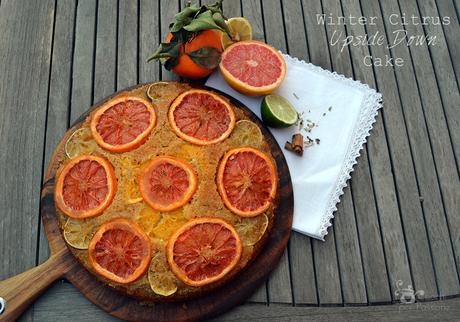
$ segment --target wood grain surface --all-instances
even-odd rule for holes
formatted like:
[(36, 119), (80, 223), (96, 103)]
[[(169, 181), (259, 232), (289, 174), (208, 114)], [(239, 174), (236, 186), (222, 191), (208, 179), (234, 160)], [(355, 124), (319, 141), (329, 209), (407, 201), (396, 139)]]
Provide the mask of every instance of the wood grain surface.
[[(240, 308), (227, 314), (225, 320), (253, 319), (268, 320), (348, 319), (403, 320), (452, 318), (448, 310), (435, 310), (428, 303), (423, 309), (399, 312), (399, 306), (374, 306), (383, 299), (384, 304), (398, 303), (396, 281), (425, 292), (419, 301), (440, 300), (439, 304), (453, 301), (444, 299), (460, 295), (460, 244), (459, 187), (460, 135), (458, 102), (460, 85), (460, 0), (243, 0), (224, 0), (224, 13), (229, 16), (242, 15), (251, 21), (254, 38), (268, 41), (294, 56), (370, 85), (384, 94), (384, 106), (335, 214), (334, 226), (323, 243), (293, 232), (283, 267)], [(3, 207), (0, 217), (0, 279), (8, 278), (45, 261), (49, 256), (48, 243), (39, 217), (39, 187), (56, 144), (70, 125), (94, 102), (124, 86), (176, 77), (157, 63), (146, 63), (147, 58), (168, 33), (169, 20), (187, 1), (145, 0), (0, 0), (0, 142), (5, 152), (0, 155), (0, 200)], [(90, 302), (66, 280), (60, 280), (21, 317), (19, 321), (86, 320), (103, 321), (116, 320)], [(373, 45), (349, 46), (342, 50), (331, 42), (334, 31), (342, 32), (341, 38), (378, 32), (391, 42), (397, 29), (422, 36), (436, 35), (438, 42), (435, 46), (407, 46), (403, 43), (390, 49)], [(316, 15), (323, 13), (335, 17), (351, 13), (376, 18), (376, 25), (359, 26), (318, 24)], [(449, 16), (450, 25), (404, 26), (400, 18), (389, 21), (390, 14), (409, 16)], [(366, 67), (362, 62), (366, 54), (378, 57), (403, 58), (402, 67)], [(367, 307), (355, 309), (330, 308), (336, 306), (363, 305)], [(311, 310), (305, 306), (329, 306)], [(201, 0), (192, 2), (214, 3), (214, 0)]]

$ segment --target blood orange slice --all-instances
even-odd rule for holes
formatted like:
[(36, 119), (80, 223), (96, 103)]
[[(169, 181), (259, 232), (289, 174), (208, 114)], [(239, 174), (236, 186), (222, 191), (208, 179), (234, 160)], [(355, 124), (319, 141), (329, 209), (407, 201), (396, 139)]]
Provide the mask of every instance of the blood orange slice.
[(284, 60), (280, 53), (274, 48), (264, 43), (257, 41), (242, 41), (234, 44), (227, 48), (222, 55), (219, 67), (223, 77), (235, 90), (248, 95), (265, 95), (271, 93), (280, 86), (285, 77), (286, 71), (286, 65)]
[(187, 141), (199, 145), (207, 145), (220, 142), (227, 138), (233, 130), (235, 123), (235, 116), (232, 107), (223, 99), (217, 95), (209, 91), (193, 89), (185, 92), (178, 96), (171, 105), (168, 114), (169, 122), (173, 130), (178, 136)]
[(152, 250), (149, 238), (134, 222), (122, 218), (118, 218), (113, 220), (106, 222), (99, 227), (90, 243), (88, 252), (91, 265), (96, 272), (111, 281), (123, 284), (131, 283), (141, 277), (146, 271), (150, 263)]
[(168, 156), (161, 156), (153, 159), (150, 162), (142, 171), (139, 177), (139, 188), (144, 201), (152, 208), (159, 211), (171, 211), (181, 207), (191, 199), (197, 188), (197, 177), (192, 167), (187, 163), (178, 159)]
[(57, 179), (55, 191), (55, 202), (59, 209), (70, 217), (78, 219), (93, 217), (102, 213), (111, 203), (115, 194), (117, 184), (116, 179), (112, 165), (105, 159), (100, 157), (87, 155), (83, 155), (69, 161), (62, 170)]
[(167, 245), (167, 259), (171, 269), (177, 277), (185, 283), (192, 286), (202, 286), (219, 280), (231, 271), (239, 261), (242, 251), (242, 244), (239, 235), (231, 225), (221, 219), (205, 217), (191, 220), (177, 230), (169, 239)]
[(156, 115), (154, 110), (150, 103), (144, 99), (134, 96), (124, 96), (109, 101), (99, 108), (94, 114), (91, 121), (91, 131), (96, 142), (103, 148), (112, 152), (125, 152), (136, 148), (146, 141), (148, 136), (156, 124)]
[(219, 165), (217, 176), (217, 184), (218, 190), (226, 206), (233, 212), (243, 217), (253, 217), (265, 211), (270, 205), (275, 196), (277, 184), (277, 179), (276, 170), (273, 161), (261, 151), (248, 147), (229, 150), (224, 156)]

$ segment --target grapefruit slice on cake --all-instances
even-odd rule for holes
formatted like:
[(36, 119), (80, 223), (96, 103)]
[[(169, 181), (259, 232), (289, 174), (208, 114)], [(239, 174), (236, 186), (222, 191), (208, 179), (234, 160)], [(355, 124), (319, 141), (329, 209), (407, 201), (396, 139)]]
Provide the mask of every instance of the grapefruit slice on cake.
[(224, 203), (232, 212), (242, 217), (254, 217), (266, 211), (275, 197), (277, 185), (277, 179), (276, 170), (272, 160), (264, 153), (254, 148), (247, 147), (233, 149), (227, 152), (224, 156), (219, 165), (217, 175), (217, 187)]
[(117, 153), (130, 151), (138, 147), (145, 142), (156, 123), (156, 116), (155, 111), (152, 106), (147, 100), (134, 96), (127, 96), (114, 99), (106, 103), (97, 110), (93, 116), (91, 122), (91, 131), (94, 138), (98, 145), (111, 152), (117, 152)]
[(215, 282), (221, 279), (231, 271), (236, 265), (240, 259), (242, 251), (242, 243), (240, 238), (234, 227), (229, 224), (222, 219), (201, 217), (203, 218), (192, 219), (177, 230), (169, 239), (167, 245), (167, 259), (170, 266), (175, 275), (185, 283), (191, 286), (201, 286)]
[(170, 156), (160, 156), (151, 160), (141, 173), (139, 179), (139, 189), (144, 200), (149, 206), (155, 210), (164, 212), (174, 210), (183, 206), (191, 199), (197, 188), (197, 177), (193, 168), (186, 162)]
[(79, 219), (94, 217), (100, 215), (111, 203), (115, 195), (117, 187), (117, 180), (112, 166), (109, 161), (101, 157), (90, 155), (82, 155), (69, 161), (64, 167), (60, 173), (57, 179), (55, 191), (55, 202), (58, 208), (68, 216), (72, 218)]
[(207, 145), (221, 142), (229, 136), (235, 125), (235, 116), (232, 108), (229, 103), (217, 95), (209, 91), (193, 89), (185, 92), (178, 96), (171, 105), (168, 114), (169, 122), (174, 132), (180, 137), (186, 141), (198, 145)]

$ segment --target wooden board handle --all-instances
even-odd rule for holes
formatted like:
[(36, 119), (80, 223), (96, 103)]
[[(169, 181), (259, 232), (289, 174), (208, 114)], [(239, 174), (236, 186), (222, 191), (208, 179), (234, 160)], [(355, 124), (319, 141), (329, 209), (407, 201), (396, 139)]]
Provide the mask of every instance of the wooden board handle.
[(72, 262), (69, 258), (68, 250), (65, 248), (54, 254), (44, 263), (27, 271), (0, 282), (0, 313), (0, 321), (15, 321), (34, 300), (55, 281), (64, 275), (72, 266)]

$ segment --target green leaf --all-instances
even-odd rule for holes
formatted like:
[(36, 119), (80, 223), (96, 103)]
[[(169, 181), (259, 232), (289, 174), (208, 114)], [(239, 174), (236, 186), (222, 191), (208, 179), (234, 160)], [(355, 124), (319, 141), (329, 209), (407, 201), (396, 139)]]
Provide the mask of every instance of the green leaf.
[(147, 63), (148, 62), (154, 59), (177, 57), (179, 55), (180, 47), (181, 44), (178, 42), (172, 42), (168, 43), (161, 43), (157, 50), (147, 59)]
[(190, 24), (186, 26), (184, 26), (184, 29), (190, 32), (199, 32), (205, 30), (212, 29), (216, 29), (224, 31), (224, 30), (215, 23), (210, 10), (207, 10), (199, 15), (193, 20), (192, 20)]
[(203, 47), (195, 51), (187, 53), (190, 58), (197, 64), (204, 68), (211, 69), (215, 68), (219, 65), (221, 57), (221, 54), (219, 50), (213, 47)]
[(178, 21), (185, 21), (193, 16), (199, 11), (200, 11), (200, 7), (199, 7), (195, 4), (185, 8), (174, 16), (175, 20)]
[(230, 38), (232, 38), (231, 33), (231, 32), (224, 19), (224, 18), (220, 12), (215, 12), (212, 16), (214, 22), (226, 32)]

